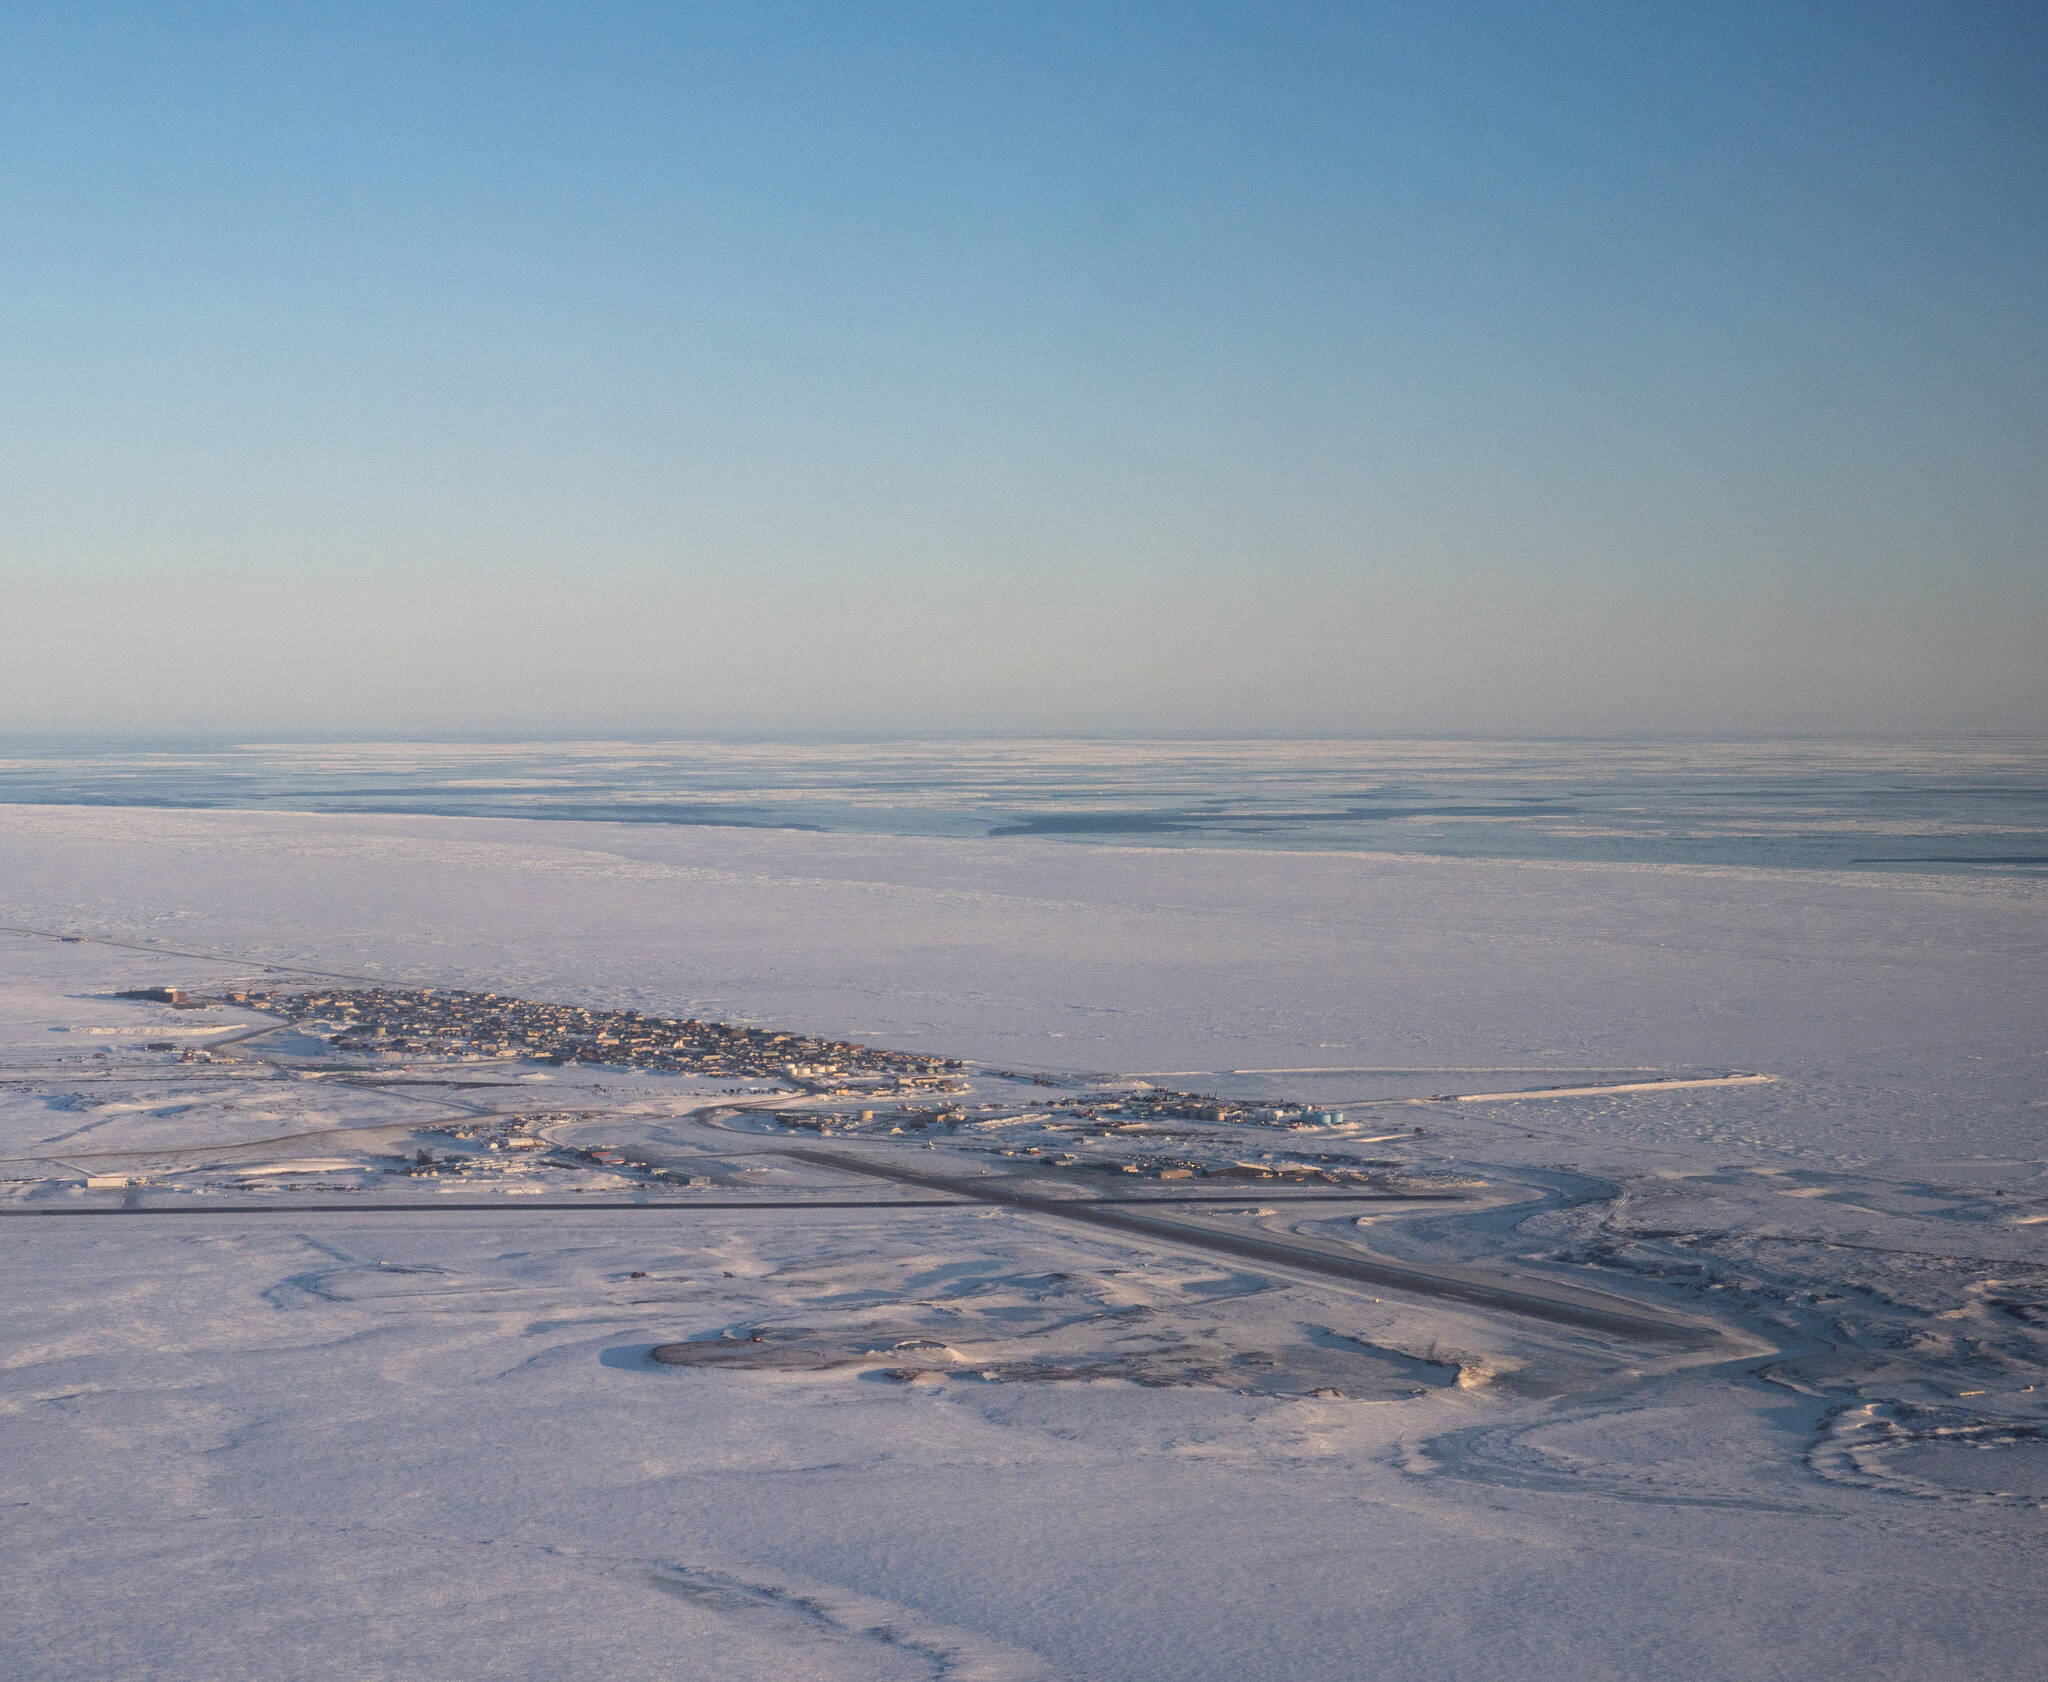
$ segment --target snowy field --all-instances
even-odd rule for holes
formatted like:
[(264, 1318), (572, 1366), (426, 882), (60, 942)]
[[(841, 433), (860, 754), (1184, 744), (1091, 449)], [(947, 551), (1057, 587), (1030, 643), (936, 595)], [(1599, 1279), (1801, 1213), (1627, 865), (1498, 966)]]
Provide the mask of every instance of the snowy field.
[[(2034, 1568), (2048, 1513), (2048, 885), (2026, 880), (1137, 848), (484, 820), (0, 806), (0, 1230), (8, 1271), (0, 1385), (0, 1668), (23, 1677), (1572, 1678), (2033, 1676), (2048, 1664)], [(684, 1076), (448, 1058), (348, 1066), (314, 1035), (255, 1012), (114, 999), (120, 989), (291, 985), (294, 971), (735, 1022), (968, 1060), (959, 1120), (919, 1136), (798, 1131), (811, 1095)], [(787, 1155), (822, 1143), (865, 1162), (1085, 1198), (1156, 1197), (1185, 1228), (1614, 1301), (1687, 1334), (1636, 1336), (1002, 1206)], [(1155, 1130), (1030, 1108), (1052, 1093), (1108, 1110), (1135, 1083), (1343, 1110), (1343, 1125)]]

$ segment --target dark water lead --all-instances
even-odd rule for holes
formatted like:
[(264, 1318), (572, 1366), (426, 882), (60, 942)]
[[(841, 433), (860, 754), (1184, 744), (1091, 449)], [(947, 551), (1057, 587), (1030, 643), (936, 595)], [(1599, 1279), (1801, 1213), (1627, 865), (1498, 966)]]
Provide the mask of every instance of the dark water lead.
[(1399, 852), (1452, 857), (2030, 875), (2048, 865), (2048, 739), (1983, 737), (1879, 741), (1501, 741), (1447, 740), (1186, 741), (1005, 739), (844, 742), (221, 742), (21, 741), (0, 744), (0, 802), (574, 821), (1167, 847)]

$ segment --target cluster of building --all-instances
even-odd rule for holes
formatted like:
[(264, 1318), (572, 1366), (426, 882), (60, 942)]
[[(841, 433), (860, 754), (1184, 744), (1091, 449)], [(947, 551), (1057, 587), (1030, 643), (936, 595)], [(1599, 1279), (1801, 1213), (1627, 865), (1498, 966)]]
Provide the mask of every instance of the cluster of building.
[(899, 1084), (938, 1084), (961, 1065), (948, 1060), (755, 1028), (647, 1015), (635, 1010), (607, 1011), (459, 990), (374, 987), (286, 993), (249, 989), (229, 993), (231, 1002), (327, 1030), (336, 1049), (412, 1056), (526, 1058), (558, 1064), (592, 1063), (724, 1078), (775, 1077), (805, 1080), (843, 1076), (892, 1078)]
[(1344, 1111), (1287, 1103), (1254, 1104), (1220, 1099), (1211, 1095), (1152, 1088), (1107, 1098), (1100, 1094), (1053, 1100), (1049, 1107), (1078, 1111), (1090, 1117), (1119, 1117), (1134, 1121), (1192, 1120), (1225, 1123), (1281, 1125), (1337, 1125), (1345, 1121)]
[(994, 1154), (1036, 1165), (1154, 1178), (1165, 1181), (1200, 1179), (1226, 1182), (1269, 1181), (1354, 1187), (1381, 1184), (1384, 1176), (1346, 1162), (1330, 1162), (1325, 1160), (1266, 1162), (1238, 1160), (1219, 1162), (1184, 1156), (1091, 1157), (1055, 1148), (1031, 1146), (997, 1149)]
[(203, 1009), (206, 1001), (193, 999), (184, 989), (160, 986), (123, 990), (113, 995), (119, 999), (165, 1003), (177, 1009)]
[[(916, 1106), (900, 1105), (896, 1109), (884, 1111), (868, 1108), (850, 1112), (812, 1111), (777, 1111), (774, 1117), (779, 1126), (794, 1130), (827, 1134), (836, 1130), (850, 1132), (922, 1133), (937, 1130), (949, 1131), (970, 1119), (970, 1111), (963, 1105)], [(990, 1111), (998, 1106), (979, 1105), (977, 1111)]]

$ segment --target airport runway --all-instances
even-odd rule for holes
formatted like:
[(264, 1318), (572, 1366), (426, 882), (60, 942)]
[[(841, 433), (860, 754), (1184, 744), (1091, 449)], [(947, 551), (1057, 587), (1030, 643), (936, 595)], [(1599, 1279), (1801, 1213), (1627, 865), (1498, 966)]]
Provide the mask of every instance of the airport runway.
[(1153, 1239), (1255, 1262), (1416, 1295), (1444, 1299), (1615, 1336), (1698, 1347), (1710, 1346), (1721, 1334), (1710, 1324), (1605, 1293), (1459, 1267), (1401, 1261), (1357, 1248), (1298, 1237), (1284, 1239), (1189, 1224), (1084, 1197), (1058, 1197), (1024, 1189), (1012, 1176), (939, 1176), (868, 1156), (797, 1147), (784, 1153), (809, 1164)]

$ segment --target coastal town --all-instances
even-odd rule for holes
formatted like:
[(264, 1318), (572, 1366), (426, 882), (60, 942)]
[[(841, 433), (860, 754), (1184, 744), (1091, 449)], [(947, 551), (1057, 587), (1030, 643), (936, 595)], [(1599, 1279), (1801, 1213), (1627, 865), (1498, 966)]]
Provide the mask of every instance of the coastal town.
[(235, 989), (220, 1002), (272, 1014), (328, 1039), (336, 1050), (394, 1057), (530, 1059), (550, 1064), (598, 1064), (717, 1078), (780, 1078), (821, 1090), (915, 1091), (946, 1087), (962, 1066), (957, 1061), (751, 1027), (534, 1001), (482, 991), (374, 987), (296, 992)]
[[(213, 995), (164, 986), (124, 989), (116, 996), (187, 1011), (225, 1005), (276, 1017), (337, 1052), (388, 1063), (524, 1061), (762, 1083), (743, 1092), (772, 1095), (768, 1103), (744, 1102), (733, 1113), (772, 1130), (817, 1136), (947, 1139), (969, 1150), (1039, 1170), (1091, 1170), (1151, 1180), (1276, 1181), (1386, 1190), (1386, 1163), (1363, 1165), (1342, 1152), (1239, 1155), (1209, 1129), (1262, 1126), (1292, 1132), (1341, 1125), (1344, 1112), (1282, 1101), (1247, 1102), (1149, 1084), (999, 1069), (978, 1072), (998, 1085), (996, 1100), (962, 1061), (801, 1034), (624, 1009), (604, 1010), (469, 989), (369, 986), (296, 991), (237, 986)], [(436, 1178), (548, 1167), (608, 1170), (638, 1181), (709, 1184), (701, 1175), (663, 1172), (637, 1156), (601, 1143), (559, 1144), (541, 1133), (540, 1122), (575, 1118), (527, 1114), (419, 1129), (426, 1142), (397, 1172)], [(1079, 1078), (1085, 1086), (1022, 1100), (1000, 1098), (1000, 1086), (1068, 1087)], [(186, 1046), (185, 1060), (211, 1061), (214, 1053)]]

